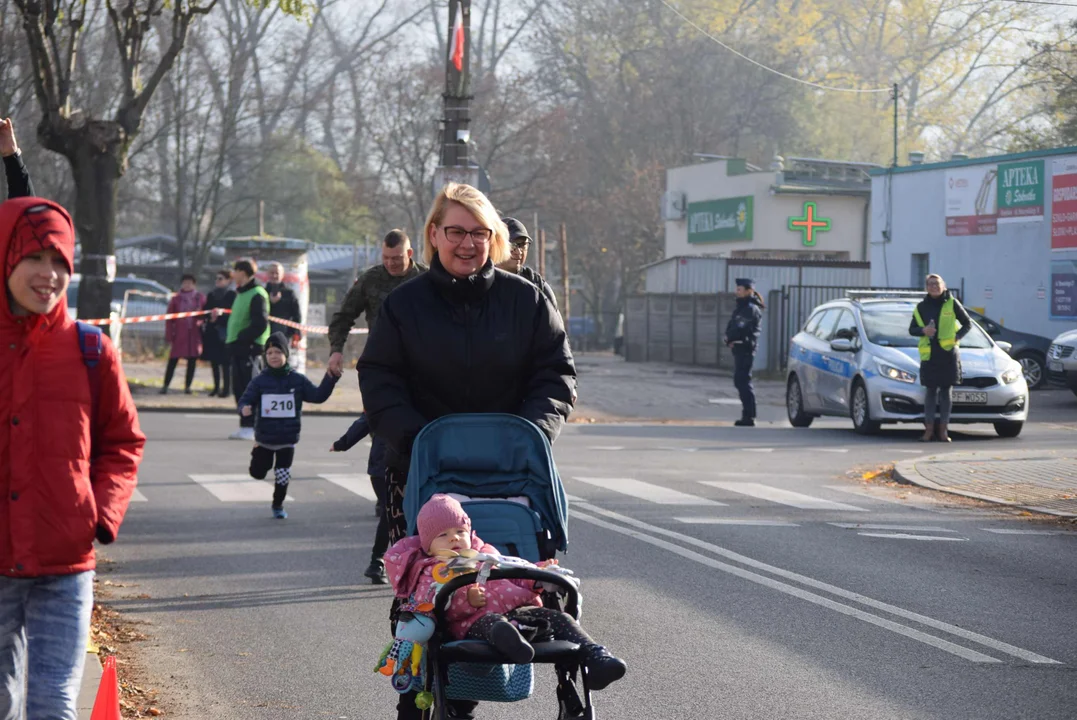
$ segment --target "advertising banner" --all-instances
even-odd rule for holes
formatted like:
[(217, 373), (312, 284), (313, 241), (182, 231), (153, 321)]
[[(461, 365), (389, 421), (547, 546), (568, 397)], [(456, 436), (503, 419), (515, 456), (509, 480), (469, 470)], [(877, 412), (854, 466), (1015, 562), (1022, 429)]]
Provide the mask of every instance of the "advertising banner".
[(952, 168), (946, 171), (945, 204), (946, 236), (959, 236), (993, 234), (997, 233), (997, 179), (998, 167), (994, 165), (978, 165), (969, 167)]
[(997, 195), (998, 223), (1008, 223), (1042, 221), (1044, 216), (1044, 160), (1034, 160), (1022, 162), (1006, 163), (998, 165)]
[(752, 240), (753, 226), (753, 197), (747, 196), (692, 203), (688, 204), (687, 212), (688, 228), (688, 243), (694, 243)]
[(1054, 260), (1051, 266), (1051, 297), (1050, 318), (1055, 319), (1077, 319), (1077, 260)]
[(1052, 174), (1051, 248), (1054, 251), (1077, 249), (1077, 158), (1060, 158), (1053, 161)]

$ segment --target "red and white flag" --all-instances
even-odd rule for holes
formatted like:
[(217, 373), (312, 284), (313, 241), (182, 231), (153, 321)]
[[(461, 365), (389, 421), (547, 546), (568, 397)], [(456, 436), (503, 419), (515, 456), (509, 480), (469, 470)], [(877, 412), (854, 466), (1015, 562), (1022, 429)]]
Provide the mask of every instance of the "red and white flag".
[(460, 2), (457, 2), (457, 10), (453, 27), (452, 32), (450, 51), (450, 59), (457, 71), (461, 73), (463, 68), (464, 46), (465, 39), (462, 16), (462, 6)]

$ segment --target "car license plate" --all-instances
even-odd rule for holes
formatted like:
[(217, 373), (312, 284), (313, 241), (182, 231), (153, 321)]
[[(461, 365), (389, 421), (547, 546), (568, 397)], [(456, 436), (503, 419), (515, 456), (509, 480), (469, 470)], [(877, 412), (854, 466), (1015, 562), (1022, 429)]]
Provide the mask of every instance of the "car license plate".
[(1048, 367), (1050, 371), (1055, 372), (1063, 372), (1063, 367), (1061, 361), (1051, 360), (1048, 363)]
[(952, 399), (954, 403), (971, 404), (987, 404), (987, 392), (958, 391), (954, 391)]

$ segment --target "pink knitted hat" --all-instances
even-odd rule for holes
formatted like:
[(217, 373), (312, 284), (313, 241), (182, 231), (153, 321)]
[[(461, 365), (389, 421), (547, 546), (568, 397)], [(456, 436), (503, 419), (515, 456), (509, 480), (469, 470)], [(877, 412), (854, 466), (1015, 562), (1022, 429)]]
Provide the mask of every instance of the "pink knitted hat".
[(441, 533), (449, 528), (462, 527), (471, 532), (471, 521), (461, 505), (456, 499), (444, 494), (434, 494), (422, 507), (417, 517), (416, 522), (422, 548), (425, 553), (429, 553), (432, 541)]

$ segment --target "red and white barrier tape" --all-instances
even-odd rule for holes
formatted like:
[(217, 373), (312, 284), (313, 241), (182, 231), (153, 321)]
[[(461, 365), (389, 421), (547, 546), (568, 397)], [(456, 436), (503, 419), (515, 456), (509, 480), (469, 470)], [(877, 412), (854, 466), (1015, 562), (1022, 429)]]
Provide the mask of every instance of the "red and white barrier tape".
[[(116, 324), (124, 324), (156, 322), (209, 315), (211, 311), (194, 311), (119, 318), (115, 320)], [(325, 326), (319, 326), (305, 325), (288, 320), (269, 316), (269, 321), (297, 329), (313, 334), (328, 334), (329, 328)], [(109, 319), (92, 319), (82, 321), (88, 324), (99, 326), (108, 326), (114, 321)], [(368, 328), (353, 328), (349, 334), (368, 334)], [(221, 313), (229, 313), (231, 310), (224, 309)]]

